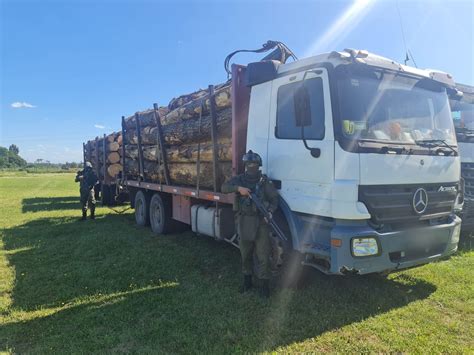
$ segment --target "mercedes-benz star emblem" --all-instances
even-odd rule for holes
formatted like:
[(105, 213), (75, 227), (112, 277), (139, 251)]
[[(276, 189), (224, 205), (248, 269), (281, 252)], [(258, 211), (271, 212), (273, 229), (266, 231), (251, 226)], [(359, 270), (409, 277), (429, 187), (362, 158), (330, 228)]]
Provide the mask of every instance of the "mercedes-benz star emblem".
[(428, 205), (428, 196), (427, 192), (424, 188), (420, 188), (415, 191), (415, 192), (413, 196), (413, 207), (414, 211), (418, 214), (420, 214), (424, 213)]

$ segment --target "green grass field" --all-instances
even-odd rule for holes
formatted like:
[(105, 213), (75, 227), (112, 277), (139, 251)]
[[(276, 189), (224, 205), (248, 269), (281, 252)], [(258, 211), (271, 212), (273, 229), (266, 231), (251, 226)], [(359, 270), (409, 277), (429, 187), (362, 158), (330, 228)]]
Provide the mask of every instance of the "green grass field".
[(260, 299), (256, 293), (241, 295), (237, 293), (240, 280), (239, 254), (235, 247), (187, 232), (179, 235), (155, 236), (147, 229), (135, 227), (132, 211), (118, 215), (106, 208), (98, 208), (98, 217), (95, 221), (79, 222), (78, 188), (71, 173), (0, 177), (0, 350), (14, 353), (157, 352), (175, 353), (282, 352), (325, 351), (338, 352), (403, 352), (430, 353), (434, 352), (469, 353), (474, 351), (474, 252), (469, 240), (465, 241), (462, 250), (450, 259), (391, 275), (386, 279), (378, 276), (345, 278), (324, 276), (315, 271), (310, 273), (307, 286), (301, 290), (285, 290), (278, 292), (268, 301)]

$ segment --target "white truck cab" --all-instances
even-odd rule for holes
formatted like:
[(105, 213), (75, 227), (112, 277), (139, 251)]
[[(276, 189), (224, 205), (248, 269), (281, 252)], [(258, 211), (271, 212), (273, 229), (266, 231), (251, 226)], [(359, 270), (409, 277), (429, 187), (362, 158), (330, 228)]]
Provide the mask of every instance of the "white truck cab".
[(320, 55), (285, 64), (270, 61), (249, 64), (247, 68), (247, 84), (251, 89), (248, 119), (247, 148), (259, 153), (263, 160), (263, 170), (279, 189), (282, 211), (291, 234), (292, 248), (304, 255), (304, 263), (329, 274), (368, 273), (400, 269), (426, 263), (457, 251), (461, 220), (454, 213), (454, 205), (460, 191), (460, 161), (453, 122), (451, 118), (448, 94), (455, 92), (454, 83), (450, 75), (442, 72), (412, 68), (364, 51), (346, 50)]

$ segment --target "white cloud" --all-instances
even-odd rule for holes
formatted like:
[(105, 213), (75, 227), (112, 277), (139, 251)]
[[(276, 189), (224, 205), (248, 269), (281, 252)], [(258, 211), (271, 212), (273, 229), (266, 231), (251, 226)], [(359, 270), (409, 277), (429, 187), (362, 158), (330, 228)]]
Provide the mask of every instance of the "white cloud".
[(11, 105), (12, 108), (34, 108), (37, 107), (29, 103), (25, 102), (13, 102)]
[(100, 129), (105, 129), (105, 126), (99, 124), (95, 124), (94, 127)]

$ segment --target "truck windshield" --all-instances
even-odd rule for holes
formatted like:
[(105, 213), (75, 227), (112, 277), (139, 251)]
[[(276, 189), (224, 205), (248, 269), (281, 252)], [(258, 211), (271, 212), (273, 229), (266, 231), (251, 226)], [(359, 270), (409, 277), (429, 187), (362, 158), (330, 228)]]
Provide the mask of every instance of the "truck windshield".
[(336, 68), (339, 99), (339, 107), (342, 131), (345, 137), (356, 140), (380, 141), (384, 143), (411, 144), (426, 140), (442, 140), (451, 145), (456, 145), (456, 141), (453, 123), (451, 117), (448, 97), (444, 88), (432, 80), (405, 76), (403, 74), (371, 69), (364, 67), (348, 65)]

